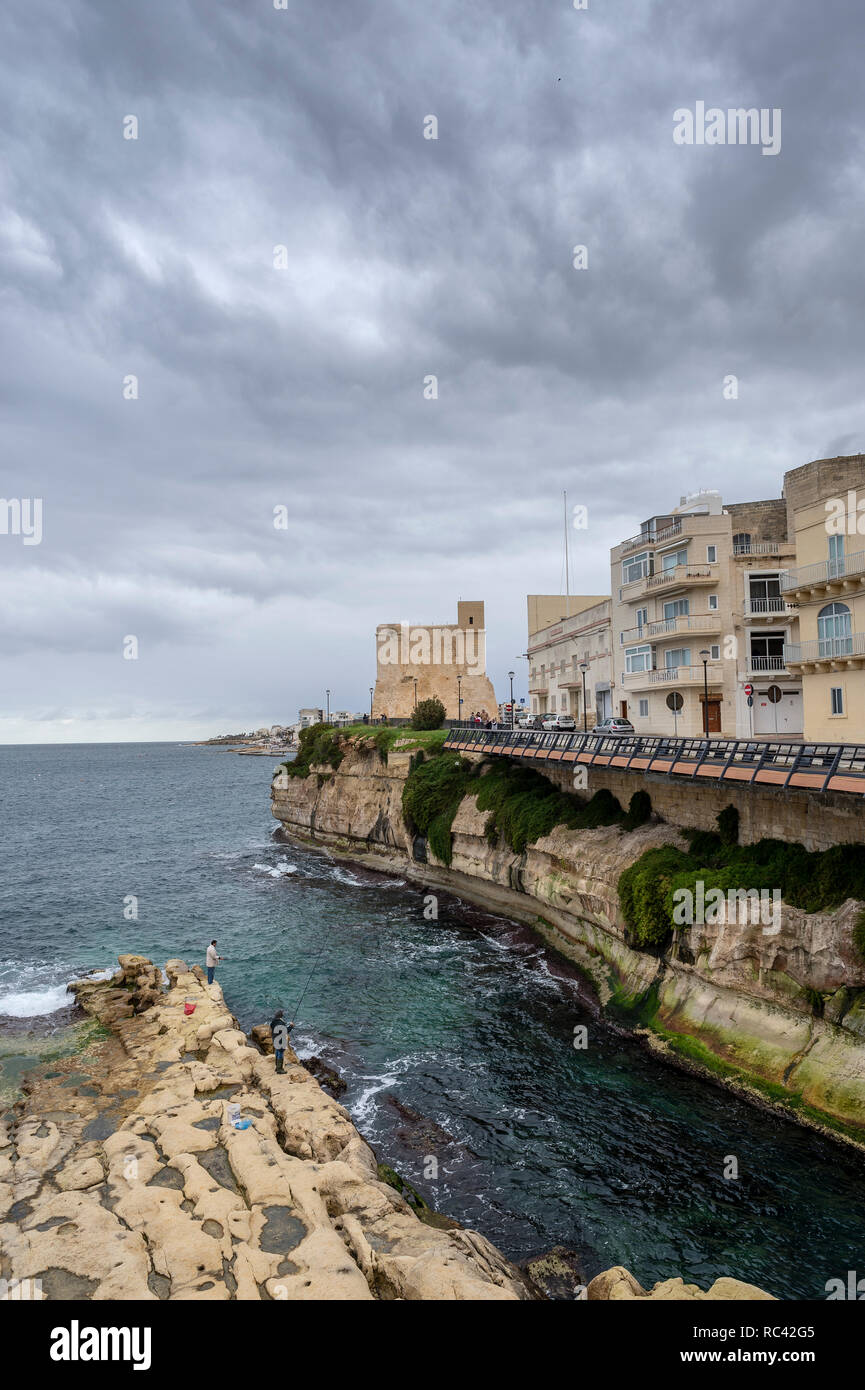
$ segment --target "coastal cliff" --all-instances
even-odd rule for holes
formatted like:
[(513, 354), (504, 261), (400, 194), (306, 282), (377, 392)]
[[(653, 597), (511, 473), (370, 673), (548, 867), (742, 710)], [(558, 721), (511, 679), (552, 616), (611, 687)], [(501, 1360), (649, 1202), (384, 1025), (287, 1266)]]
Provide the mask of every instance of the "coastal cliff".
[(630, 832), (615, 824), (580, 830), (557, 826), (516, 854), (497, 836), (490, 838), (488, 816), (477, 808), (477, 794), (464, 796), (453, 819), (450, 864), (438, 859), (427, 841), (413, 835), (403, 816), (402, 795), (413, 755), (410, 748), (392, 748), (385, 759), (368, 740), (348, 741), (338, 766), (313, 767), (307, 777), (276, 776), (272, 789), (272, 810), (287, 834), (379, 868), (466, 896), (481, 905), (531, 925), (557, 949), (579, 965), (594, 984), (600, 1003), (618, 1020), (643, 1028), (650, 1043), (681, 1065), (705, 1072), (765, 1104), (779, 1105), (797, 1119), (865, 1144), (865, 964), (854, 943), (854, 927), (861, 905), (851, 899), (833, 911), (807, 913), (783, 902), (772, 934), (753, 922), (696, 923), (661, 950), (640, 950), (629, 944), (618, 895), (618, 879), (647, 849), (685, 845), (681, 828), (654, 818)]
[[(381, 1180), (376, 1157), (340, 1106), (288, 1050), (285, 1074), (276, 1075), (273, 1057), (250, 1043), (225, 1005), (221, 989), (178, 960), (167, 962), (164, 973), (144, 957), (129, 955), (111, 981), (81, 981), (72, 986), (82, 1007), (103, 1026), (103, 1037), (90, 1048), (86, 1077), (75, 1071), (81, 1058), (68, 1058), (31, 1074), (26, 1096), (0, 1129), (0, 1272), (5, 1300), (26, 1284), (29, 1297), (64, 1300), (532, 1300), (545, 1295), (482, 1236), (443, 1218), (441, 1229), (423, 1222), (393, 1186)], [(670, 1278), (645, 1291), (628, 1271), (617, 1267), (596, 1276), (582, 1295), (589, 1300), (762, 1300), (772, 1295), (731, 1278), (719, 1278), (708, 1291)], [(229, 1102), (238, 1105), (246, 1128), (235, 1128), (228, 1115)]]

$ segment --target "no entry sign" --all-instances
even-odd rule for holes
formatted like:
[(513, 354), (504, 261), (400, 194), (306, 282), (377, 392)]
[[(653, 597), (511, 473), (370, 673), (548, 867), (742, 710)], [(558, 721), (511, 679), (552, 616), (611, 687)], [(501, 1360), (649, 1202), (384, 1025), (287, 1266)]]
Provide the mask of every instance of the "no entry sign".
[(747, 697), (751, 697), (753, 694), (753, 685), (750, 683), (746, 683), (744, 686), (744, 692)]

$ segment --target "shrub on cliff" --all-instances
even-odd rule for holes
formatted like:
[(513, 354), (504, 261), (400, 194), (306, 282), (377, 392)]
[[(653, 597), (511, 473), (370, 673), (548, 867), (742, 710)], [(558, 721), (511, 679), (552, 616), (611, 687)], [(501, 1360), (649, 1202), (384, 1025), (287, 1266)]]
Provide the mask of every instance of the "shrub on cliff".
[(413, 712), (411, 726), (415, 730), (435, 730), (441, 728), (446, 716), (445, 706), (436, 696), (418, 703)]
[(683, 888), (696, 895), (696, 882), (702, 882), (705, 895), (717, 888), (725, 894), (734, 890), (779, 891), (783, 902), (808, 912), (831, 910), (851, 898), (865, 902), (865, 844), (838, 845), (824, 851), (809, 851), (799, 844), (767, 839), (749, 846), (724, 845), (719, 835), (705, 832), (691, 832), (688, 852), (669, 846), (648, 851), (620, 875), (618, 887), (620, 906), (633, 945), (663, 945), (671, 938), (675, 891)]
[(650, 819), (652, 812), (651, 798), (645, 790), (639, 790), (632, 795), (627, 812), (622, 822), (623, 830), (628, 831), (638, 828)]
[(452, 853), (451, 826), (462, 799), (477, 774), (472, 764), (458, 755), (444, 752), (411, 768), (403, 788), (402, 799), (403, 813), (411, 832), (426, 837), (433, 853), (445, 864), (450, 864)]
[(478, 809), (492, 813), (487, 821), (486, 834), (490, 844), (501, 834), (513, 853), (523, 853), (530, 844), (547, 835), (559, 824), (571, 829), (597, 827), (618, 822), (622, 817), (622, 808), (609, 791), (602, 789), (587, 803), (572, 794), (563, 792), (532, 768), (502, 760), (495, 763), (481, 780), (477, 800)]
[(334, 770), (338, 768), (344, 756), (339, 731), (324, 722), (305, 727), (300, 733), (298, 741), (298, 751), (295, 759), (283, 765), (288, 775), (296, 777), (307, 777), (313, 765), (327, 764)]

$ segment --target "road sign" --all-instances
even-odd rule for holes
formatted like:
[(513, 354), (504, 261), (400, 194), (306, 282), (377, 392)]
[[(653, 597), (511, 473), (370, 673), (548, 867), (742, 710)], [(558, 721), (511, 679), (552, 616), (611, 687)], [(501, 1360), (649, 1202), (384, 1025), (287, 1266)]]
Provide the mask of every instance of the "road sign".
[(744, 692), (748, 698), (753, 697), (753, 685), (750, 683), (746, 683), (744, 686)]
[(748, 695), (747, 700), (747, 704), (749, 708), (753, 706), (754, 700), (752, 695)]
[(782, 698), (782, 689), (777, 685), (772, 684), (768, 689), (767, 694), (769, 701), (773, 704), (777, 704)]
[(666, 698), (666, 703), (669, 708), (676, 712), (681, 710), (684, 702), (681, 693), (673, 691), (669, 693)]

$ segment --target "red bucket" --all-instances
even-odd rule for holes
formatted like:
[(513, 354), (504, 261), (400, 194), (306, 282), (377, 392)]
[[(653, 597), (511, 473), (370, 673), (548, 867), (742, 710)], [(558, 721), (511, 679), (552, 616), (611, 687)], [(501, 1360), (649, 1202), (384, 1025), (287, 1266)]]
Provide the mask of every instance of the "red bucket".
[(186, 1015), (190, 1015), (194, 1013), (196, 1007), (195, 1003), (188, 999), (184, 1002), (184, 1011)]

